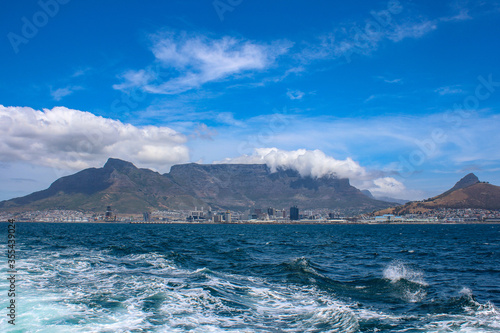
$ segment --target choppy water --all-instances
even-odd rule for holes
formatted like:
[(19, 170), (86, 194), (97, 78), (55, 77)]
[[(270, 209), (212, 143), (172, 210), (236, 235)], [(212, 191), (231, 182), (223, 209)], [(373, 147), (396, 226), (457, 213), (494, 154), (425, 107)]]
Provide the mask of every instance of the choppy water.
[[(19, 251), (17, 313), (15, 330), (6, 321), (7, 290), (6, 255), (1, 266), (0, 295), (1, 306), (0, 331), (25, 332), (360, 332), (500, 332), (500, 225), (393, 225), (333, 225), (325, 226), (227, 225), (25, 224), (17, 223), (17, 246)], [(7, 225), (3, 222), (0, 227), (2, 253), (6, 252)]]

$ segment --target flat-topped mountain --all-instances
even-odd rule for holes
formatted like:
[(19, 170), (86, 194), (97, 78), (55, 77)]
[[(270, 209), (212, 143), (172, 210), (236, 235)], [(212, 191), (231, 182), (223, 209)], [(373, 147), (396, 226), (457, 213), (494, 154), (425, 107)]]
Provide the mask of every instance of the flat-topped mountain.
[(203, 165), (192, 163), (173, 166), (170, 172), (163, 175), (148, 169), (139, 169), (129, 162), (110, 158), (102, 168), (89, 168), (72, 175), (58, 179), (47, 189), (22, 197), (0, 202), (0, 209), (15, 211), (28, 210), (61, 209), (103, 211), (108, 204), (118, 213), (138, 213), (157, 209), (166, 210), (192, 209), (196, 206), (215, 209), (245, 210), (253, 207), (261, 208), (269, 207), (286, 208), (297, 204), (301, 209), (320, 208), (343, 208), (367, 211), (389, 207), (391, 204), (368, 197), (350, 184), (348, 179), (341, 179), (333, 177), (314, 178), (310, 177), (301, 177), (299, 173), (293, 170), (279, 170), (273, 173), (265, 164), (217, 164)]
[(500, 210), (500, 187), (479, 181), (479, 180), (474, 174), (470, 173), (457, 182), (453, 188), (439, 195), (423, 201), (413, 202), (409, 202), (404, 205), (383, 210), (376, 213), (377, 215), (382, 214), (410, 214), (417, 213), (439, 208), (450, 208), (459, 209), (472, 208), (494, 210)]
[(302, 208), (357, 208), (369, 210), (370, 207), (383, 206), (390, 206), (390, 204), (366, 197), (362, 192), (350, 185), (349, 180), (330, 177), (315, 178), (309, 177), (302, 177), (297, 171), (280, 169), (273, 173), (266, 164), (219, 164), (201, 165), (192, 163), (173, 166), (168, 176), (190, 194), (214, 207), (222, 207), (237, 210), (253, 207), (268, 207), (287, 208), (291, 205), (297, 205)]

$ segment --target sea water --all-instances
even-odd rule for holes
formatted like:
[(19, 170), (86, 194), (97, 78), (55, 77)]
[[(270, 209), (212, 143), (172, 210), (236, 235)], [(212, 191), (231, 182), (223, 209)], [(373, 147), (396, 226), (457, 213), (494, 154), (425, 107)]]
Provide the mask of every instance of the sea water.
[(452, 332), (500, 332), (500, 225), (310, 225), (84, 224), (16, 223), (16, 326), (8, 325), (7, 223), (0, 223), (0, 247), (4, 259), (0, 259), (0, 331), (5, 332)]

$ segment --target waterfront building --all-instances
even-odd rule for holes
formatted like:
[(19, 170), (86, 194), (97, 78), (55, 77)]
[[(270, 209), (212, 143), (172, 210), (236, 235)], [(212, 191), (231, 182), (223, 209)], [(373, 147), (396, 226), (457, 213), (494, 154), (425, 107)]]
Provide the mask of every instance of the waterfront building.
[(107, 222), (114, 221), (116, 221), (116, 216), (113, 216), (113, 212), (112, 211), (111, 206), (107, 206), (106, 212), (105, 215), (105, 219), (103, 219)]
[(388, 222), (386, 223), (395, 222), (400, 222), (404, 219), (400, 216), (396, 216), (392, 214), (383, 214), (385, 215), (375, 217), (375, 222)]
[(231, 213), (228, 209), (224, 215), (224, 219), (226, 223), (231, 223)]

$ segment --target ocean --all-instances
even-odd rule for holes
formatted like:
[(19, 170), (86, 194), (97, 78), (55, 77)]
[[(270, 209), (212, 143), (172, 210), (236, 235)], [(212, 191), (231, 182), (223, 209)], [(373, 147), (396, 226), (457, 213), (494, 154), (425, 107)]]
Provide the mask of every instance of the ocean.
[(309, 225), (83, 224), (16, 223), (16, 235), (15, 326), (8, 323), (7, 223), (0, 223), (1, 272), (0, 289), (0, 332), (362, 332), (500, 332), (500, 225)]

